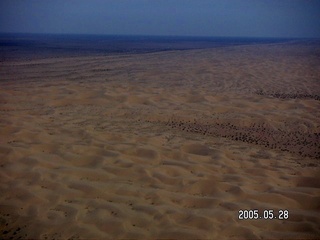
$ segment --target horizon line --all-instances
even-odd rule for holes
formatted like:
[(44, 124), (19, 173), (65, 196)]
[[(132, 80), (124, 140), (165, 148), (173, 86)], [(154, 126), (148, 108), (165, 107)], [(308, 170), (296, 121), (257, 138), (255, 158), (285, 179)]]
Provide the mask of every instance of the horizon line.
[(262, 39), (312, 39), (317, 40), (315, 39), (320, 39), (320, 37), (281, 37), (259, 36), (224, 36), (202, 35), (166, 35), (144, 34), (120, 34), (98, 33), (50, 33), (30, 32), (0, 32), (0, 35), (8, 35), (12, 34), (12, 35), (16, 34), (35, 35), (76, 35), (97, 36), (111, 36), (126, 37), (130, 36), (135, 37), (157, 37), (178, 38), (200, 38), (198, 39), (205, 38), (241, 38)]

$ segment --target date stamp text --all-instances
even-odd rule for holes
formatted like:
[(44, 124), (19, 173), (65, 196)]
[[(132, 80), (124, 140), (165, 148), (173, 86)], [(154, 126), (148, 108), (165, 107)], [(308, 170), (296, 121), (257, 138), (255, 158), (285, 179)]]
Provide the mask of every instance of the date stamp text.
[(285, 220), (289, 218), (289, 210), (283, 209), (285, 210), (279, 209), (281, 210), (272, 210), (272, 209), (260, 211), (256, 209), (252, 210), (239, 210), (238, 213), (238, 219), (241, 220), (252, 220), (257, 219), (270, 220), (277, 219), (281, 220)]

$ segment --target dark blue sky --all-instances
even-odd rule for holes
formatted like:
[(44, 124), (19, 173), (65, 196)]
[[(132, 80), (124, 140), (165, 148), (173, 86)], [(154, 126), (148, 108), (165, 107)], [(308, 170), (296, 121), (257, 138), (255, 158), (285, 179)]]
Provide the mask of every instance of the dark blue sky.
[(270, 37), (320, 37), (320, 0), (0, 0), (0, 32), (50, 33), (74, 33), (97, 34), (154, 35), (229, 36)]

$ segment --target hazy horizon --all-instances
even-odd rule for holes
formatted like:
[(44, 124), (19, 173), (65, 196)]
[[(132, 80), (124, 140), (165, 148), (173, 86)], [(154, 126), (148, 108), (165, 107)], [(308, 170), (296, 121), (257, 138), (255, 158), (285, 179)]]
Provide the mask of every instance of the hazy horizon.
[(150, 38), (164, 38), (173, 39), (177, 38), (186, 39), (190, 38), (202, 40), (203, 39), (237, 39), (242, 39), (240, 38), (247, 39), (280, 39), (278, 40), (285, 39), (320, 39), (320, 37), (274, 37), (252, 36), (208, 36), (186, 35), (159, 35), (153, 34), (155, 35), (147, 34), (119, 34), (97, 33), (51, 33), (31, 32), (0, 32), (0, 35), (31, 35), (29, 36), (36, 35), (42, 35), (65, 36), (91, 36), (114, 37), (133, 37), (133, 38), (137, 37), (145, 38), (143, 37)]
[(82, 0), (74, 1), (43, 1), (31, 0), (27, 1), (11, 0), (1, 0), (0, 5), (0, 33), (65, 34), (112, 35), (139, 36), (214, 37), (238, 37), (261, 38), (320, 38), (320, 1), (311, 0), (307, 1), (299, 0), (263, 0), (259, 1), (247, 0), (204, 0), (200, 1), (190, 0), (170, 0), (157, 1), (137, 0), (133, 1), (125, 0), (121, 1), (109, 0), (105, 1), (99, 0), (86, 1)]

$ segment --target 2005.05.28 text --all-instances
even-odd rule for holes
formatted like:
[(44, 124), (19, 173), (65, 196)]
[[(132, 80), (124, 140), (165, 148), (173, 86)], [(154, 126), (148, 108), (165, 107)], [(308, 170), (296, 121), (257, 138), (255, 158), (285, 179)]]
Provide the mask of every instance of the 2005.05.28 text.
[(277, 219), (281, 220), (285, 220), (289, 218), (289, 211), (280, 209), (281, 210), (266, 210), (260, 211), (256, 209), (252, 210), (239, 210), (238, 213), (238, 219), (241, 220), (263, 219), (268, 220)]

